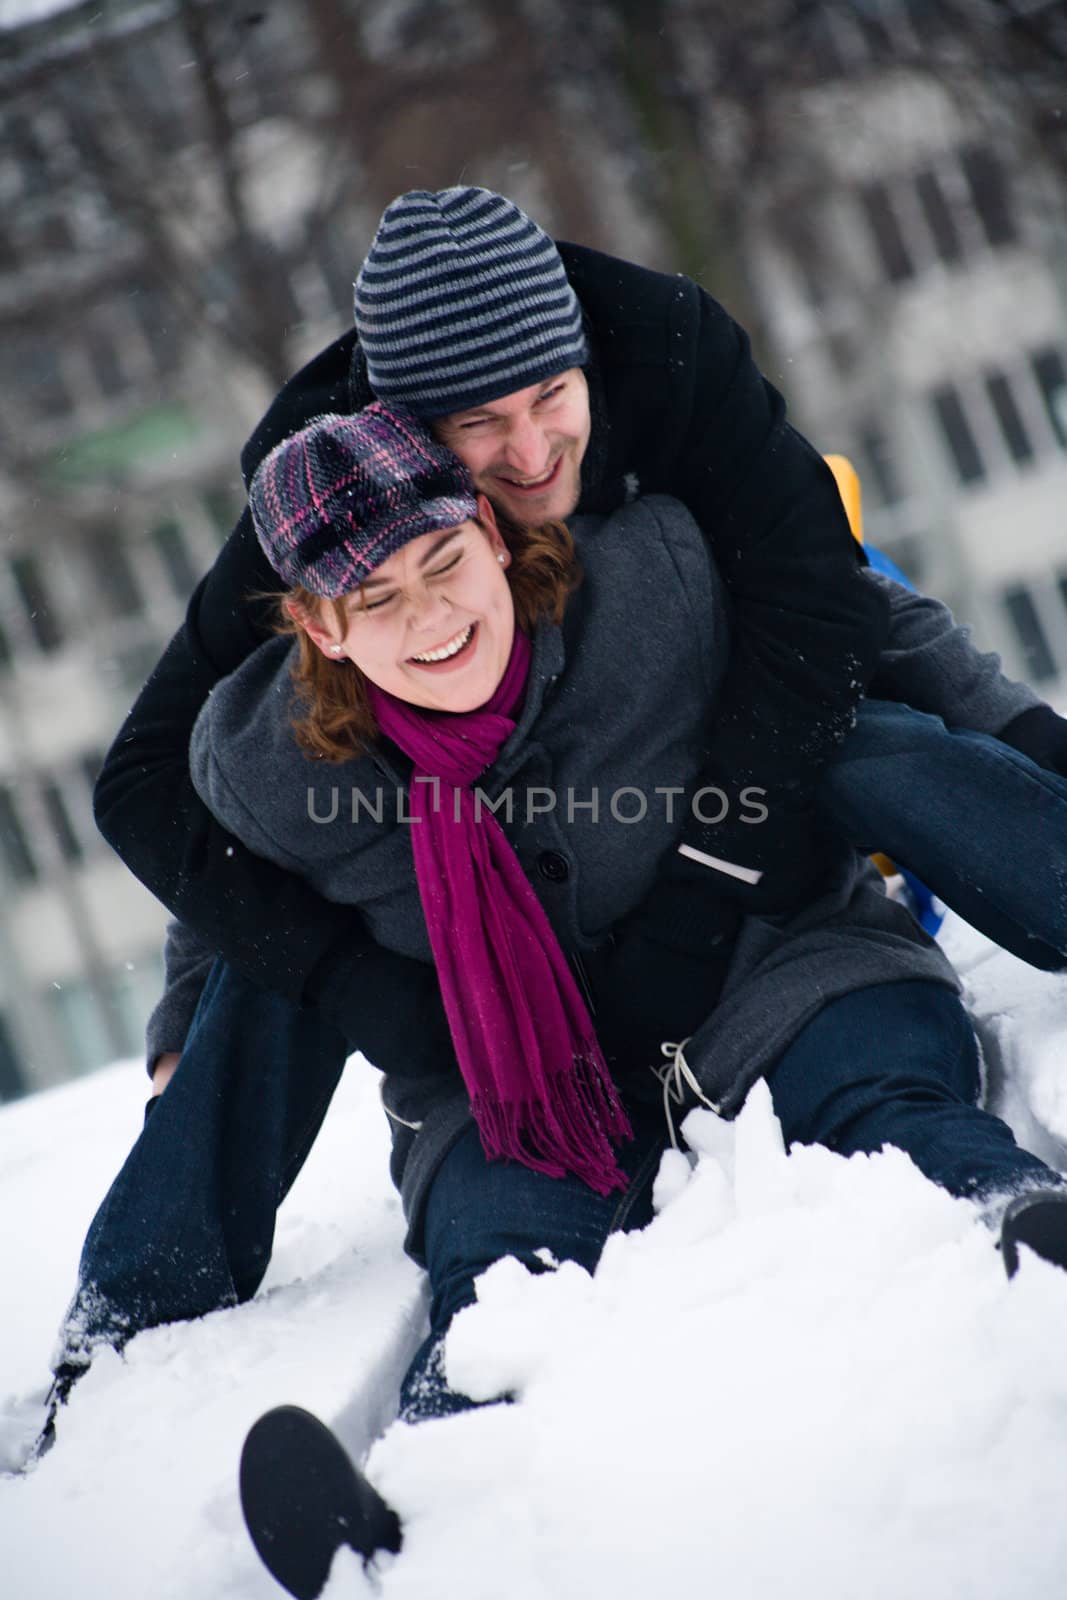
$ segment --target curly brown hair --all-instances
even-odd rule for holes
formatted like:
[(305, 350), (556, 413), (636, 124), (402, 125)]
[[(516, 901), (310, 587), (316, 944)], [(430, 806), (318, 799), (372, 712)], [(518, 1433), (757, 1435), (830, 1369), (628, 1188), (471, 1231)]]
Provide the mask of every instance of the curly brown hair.
[[(350, 660), (328, 660), (286, 608), (321, 615), (323, 608), (332, 606), (336, 622), (343, 631), (349, 626), (345, 596), (330, 602), (298, 585), (277, 597), (276, 631), (296, 637), (298, 652), (292, 671), (294, 693), (291, 715), (295, 738), (308, 757), (338, 763), (364, 753), (378, 733), (363, 674)], [(511, 525), (498, 516), (497, 525), (512, 558), (507, 573), (519, 629), (529, 634), (542, 616), (560, 623), (568, 598), (582, 579), (571, 532), (563, 522), (550, 522), (533, 529)]]

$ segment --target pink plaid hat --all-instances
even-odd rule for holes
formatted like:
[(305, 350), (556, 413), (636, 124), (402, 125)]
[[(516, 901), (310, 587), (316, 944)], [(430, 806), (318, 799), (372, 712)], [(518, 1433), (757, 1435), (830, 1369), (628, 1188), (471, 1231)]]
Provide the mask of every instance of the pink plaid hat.
[(250, 510), (259, 542), (270, 564), (289, 587), (299, 585), (324, 598), (337, 598), (353, 589), (402, 546), (425, 533), (452, 528), (477, 516), (476, 492), (469, 471), (451, 451), (440, 445), (418, 420), (376, 402), (354, 415), (323, 415), (276, 447), (260, 464), (249, 490)]

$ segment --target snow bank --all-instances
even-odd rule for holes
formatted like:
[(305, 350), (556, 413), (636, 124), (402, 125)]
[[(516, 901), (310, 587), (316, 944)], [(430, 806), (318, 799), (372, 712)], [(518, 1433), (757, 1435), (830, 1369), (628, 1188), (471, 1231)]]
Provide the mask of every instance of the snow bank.
[[(595, 1278), (570, 1265), (538, 1278), (505, 1261), (482, 1279), (479, 1303), (459, 1317), (447, 1349), (452, 1380), (481, 1398), (511, 1388), (520, 1401), (416, 1428), (394, 1425), (371, 1451), (369, 1471), (406, 1520), (406, 1548), (370, 1578), (347, 1551), (336, 1561), (327, 1599), (570, 1600), (694, 1592), (734, 1600), (881, 1600), (1059, 1599), (1067, 1569), (1067, 1362), (1067, 1276), (1030, 1257), (1009, 1285), (989, 1234), (970, 1206), (935, 1189), (897, 1152), (846, 1161), (815, 1148), (785, 1156), (765, 1090), (731, 1127), (700, 1111), (686, 1122), (696, 1164), (674, 1156), (660, 1173), (658, 1217), (644, 1233), (612, 1240)], [(255, 1600), (279, 1595), (241, 1531), (235, 1479), (240, 1440), (265, 1406), (292, 1399), (332, 1421), (353, 1448), (386, 1420), (399, 1371), (423, 1329), (420, 1275), (400, 1256), (401, 1221), (386, 1178), (386, 1137), (371, 1069), (354, 1059), (307, 1170), (282, 1211), (275, 1259), (265, 1289), (250, 1306), (140, 1336), (120, 1358), (99, 1359), (66, 1408), (58, 1447), (28, 1477), (0, 1482), (4, 1591), (19, 1600), (122, 1600), (137, 1595)], [(86, 1221), (136, 1130), (142, 1089), (138, 1068), (123, 1066), (0, 1115), (0, 1185), (9, 1222), (0, 1250), (9, 1304), (19, 1308), (0, 1331), (1, 1384), (20, 1401), (41, 1385)], [(1067, 979), (1034, 974), (955, 923), (944, 933), (980, 1027), (994, 1100), (1033, 1146), (1067, 1167)], [(33, 1408), (12, 1403), (0, 1439), (10, 1450)]]

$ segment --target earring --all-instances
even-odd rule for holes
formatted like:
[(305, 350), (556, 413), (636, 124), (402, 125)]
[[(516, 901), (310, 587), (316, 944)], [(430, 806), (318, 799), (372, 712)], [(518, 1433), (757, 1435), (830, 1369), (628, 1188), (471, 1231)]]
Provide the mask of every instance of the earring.
[(339, 644), (332, 644), (330, 648), (332, 653), (335, 655), (340, 655), (343, 651), (343, 646)]
[(506, 561), (506, 555), (503, 553), (498, 553), (497, 560), (503, 565)]

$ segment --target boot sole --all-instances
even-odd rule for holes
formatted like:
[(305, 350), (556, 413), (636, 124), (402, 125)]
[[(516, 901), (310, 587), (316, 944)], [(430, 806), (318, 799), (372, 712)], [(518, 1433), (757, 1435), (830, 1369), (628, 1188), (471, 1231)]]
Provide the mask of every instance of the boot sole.
[(310, 1412), (288, 1404), (269, 1411), (254, 1424), (243, 1446), (239, 1474), (240, 1496), (246, 1525), (260, 1559), (279, 1583), (298, 1600), (317, 1600), (326, 1584), (337, 1549), (347, 1543), (367, 1560), (379, 1549), (399, 1550), (401, 1541), (399, 1520), (359, 1471), (331, 1430)]

